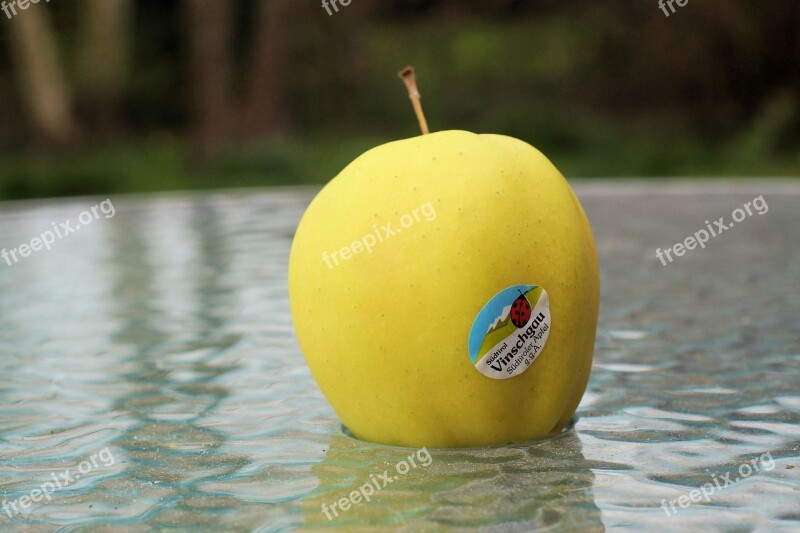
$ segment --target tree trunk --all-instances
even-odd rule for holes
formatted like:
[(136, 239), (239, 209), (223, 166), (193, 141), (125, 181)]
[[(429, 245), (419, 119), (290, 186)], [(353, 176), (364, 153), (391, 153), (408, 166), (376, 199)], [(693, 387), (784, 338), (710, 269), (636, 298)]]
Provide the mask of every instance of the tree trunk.
[(279, 135), (286, 132), (287, 124), (287, 104), (286, 79), (288, 68), (290, 12), (290, 2), (295, 4), (297, 0), (258, 0), (256, 6), (257, 18), (253, 34), (253, 51), (244, 85), (244, 91), (240, 113), (239, 132), (243, 138), (248, 139)]
[(232, 4), (225, 0), (185, 0), (187, 12), (189, 47), (188, 56), (193, 118), (195, 155), (200, 159), (205, 159), (219, 149), (229, 136), (232, 130), (230, 87), (232, 72), (231, 33), (232, 23), (231, 8)]
[(130, 49), (132, 4), (130, 0), (88, 0), (84, 3), (86, 12), (82, 22), (77, 55), (78, 93), (79, 107), (85, 111), (86, 121), (94, 130), (101, 134), (118, 131), (120, 127), (124, 95), (128, 78), (130, 63)]
[(12, 58), (16, 73), (15, 79), (21, 100), (30, 116), (34, 134), (38, 141), (48, 144), (64, 145), (74, 140), (74, 136), (77, 131), (72, 99), (60, 63), (56, 38), (48, 10), (44, 4), (39, 4), (19, 13), (9, 25), (12, 48)]

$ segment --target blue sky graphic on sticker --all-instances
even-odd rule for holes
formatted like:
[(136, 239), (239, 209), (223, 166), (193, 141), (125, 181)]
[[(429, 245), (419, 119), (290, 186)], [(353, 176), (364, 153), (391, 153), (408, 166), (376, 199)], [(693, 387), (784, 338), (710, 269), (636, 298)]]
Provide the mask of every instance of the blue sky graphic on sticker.
[(472, 326), (469, 337), (468, 344), (468, 351), (473, 364), (477, 362), (478, 353), (489, 328), (502, 313), (505, 308), (509, 306), (521, 295), (537, 287), (536, 285), (515, 285), (503, 290), (494, 296), (483, 308), (478, 314)]

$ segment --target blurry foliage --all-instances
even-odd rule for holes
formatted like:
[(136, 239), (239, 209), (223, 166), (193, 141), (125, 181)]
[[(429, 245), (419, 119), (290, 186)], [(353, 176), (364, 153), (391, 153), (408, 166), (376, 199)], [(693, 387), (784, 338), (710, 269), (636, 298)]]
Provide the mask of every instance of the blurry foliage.
[[(234, 140), (203, 165), (192, 164), (190, 147), (193, 112), (189, 101), (193, 83), (187, 73), (187, 29), (183, 3), (175, 0), (136, 0), (133, 16), (132, 58), (120, 124), (115, 135), (88, 135), (77, 147), (44, 151), (35, 143), (20, 101), (8, 45), (8, 20), (0, 24), (0, 117), (0, 194), (4, 198), (228, 186), (325, 182), (364, 149), (389, 140), (417, 135), (416, 123), (396, 72), (408, 63), (416, 66), (430, 127), (508, 134), (529, 141), (551, 157), (567, 176), (758, 175), (799, 175), (800, 168), (800, 3), (795, 0), (695, 0), (667, 19), (654, 2), (611, 0), (479, 0), (358, 0), (330, 18), (317, 2), (297, 4), (286, 17), (285, 71), (276, 73), (289, 89), (284, 111), (290, 116), (288, 134), (246, 141)], [(51, 3), (67, 78), (73, 80), (82, 2)], [(257, 0), (236, 2), (233, 73), (242, 74), (248, 62)]]

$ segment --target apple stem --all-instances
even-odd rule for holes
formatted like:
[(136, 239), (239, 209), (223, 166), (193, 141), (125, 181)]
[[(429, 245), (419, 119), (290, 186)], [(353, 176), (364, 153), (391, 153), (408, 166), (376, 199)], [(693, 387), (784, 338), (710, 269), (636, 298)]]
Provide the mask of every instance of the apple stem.
[(428, 134), (429, 132), (428, 126), (423, 112), (420, 100), (421, 97), (417, 87), (416, 80), (415, 71), (413, 67), (409, 66), (399, 72), (399, 75), (408, 90), (409, 95), (423, 135)]

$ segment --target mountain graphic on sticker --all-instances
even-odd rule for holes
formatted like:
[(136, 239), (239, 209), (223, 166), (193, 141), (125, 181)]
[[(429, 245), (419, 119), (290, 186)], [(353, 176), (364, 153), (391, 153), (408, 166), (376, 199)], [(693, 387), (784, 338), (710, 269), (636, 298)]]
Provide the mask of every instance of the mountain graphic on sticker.
[(526, 324), (530, 318), (532, 309), (538, 301), (542, 292), (542, 288), (534, 285), (516, 285), (503, 290), (490, 300), (475, 319), (469, 341), (469, 352), (474, 364), (491, 348)]
[(509, 306), (504, 307), (500, 315), (496, 318), (495, 322), (490, 325), (486, 333), (487, 335), (496, 330), (504, 327), (510, 320), (511, 305), (507, 305)]
[(502, 329), (511, 321), (518, 329), (524, 326), (530, 318), (531, 312), (531, 304), (520, 289), (520, 294), (511, 305), (504, 307), (501, 313), (489, 327), (486, 333), (488, 335), (494, 331)]

